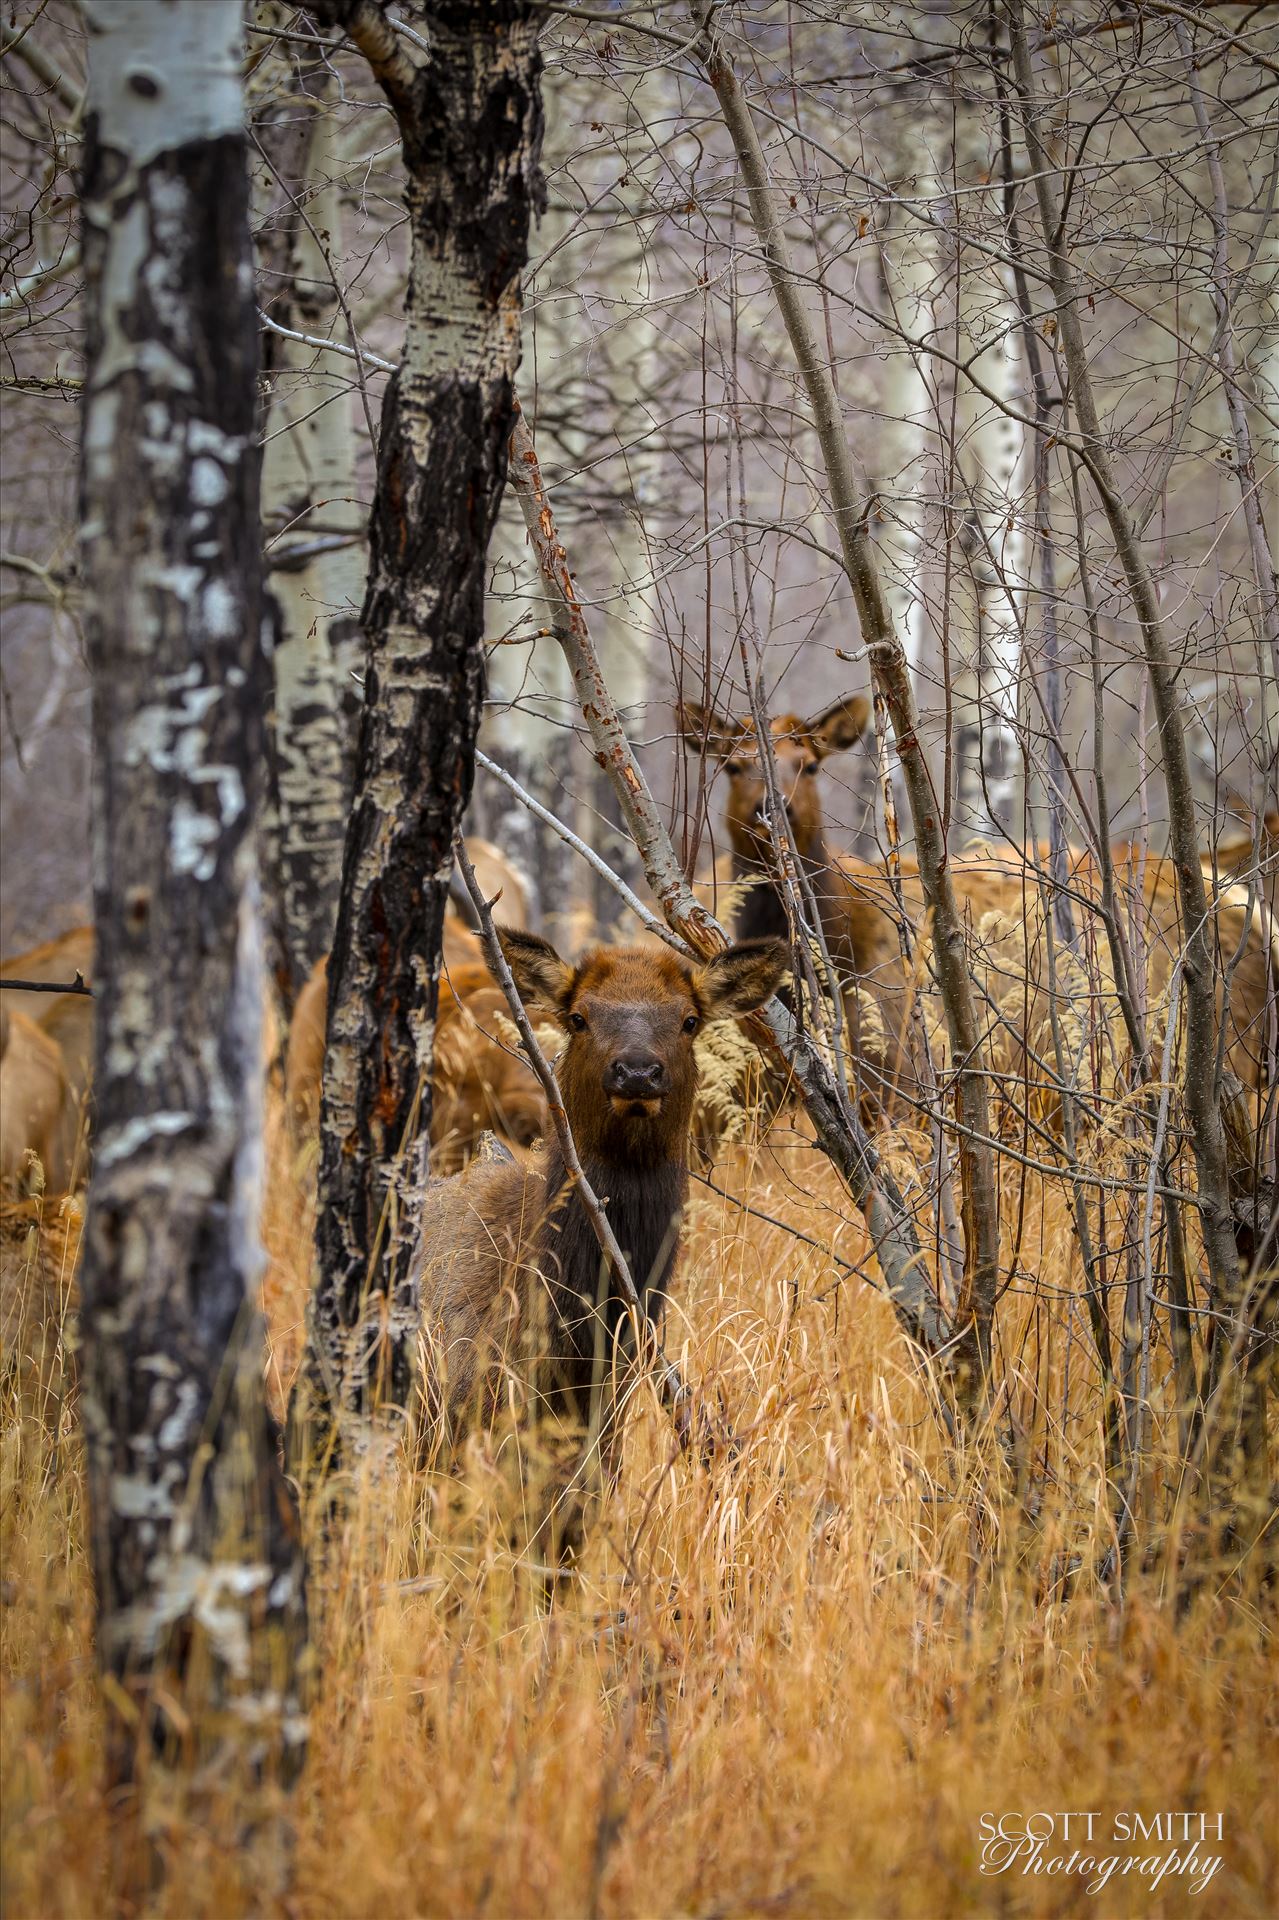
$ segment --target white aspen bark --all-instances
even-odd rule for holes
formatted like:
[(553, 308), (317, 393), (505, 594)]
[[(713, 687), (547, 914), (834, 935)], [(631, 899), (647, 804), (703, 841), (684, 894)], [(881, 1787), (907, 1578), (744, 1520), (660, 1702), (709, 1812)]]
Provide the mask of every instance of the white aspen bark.
[[(1020, 493), (1027, 452), (1024, 428), (1008, 417), (983, 406), (966, 439), (972, 474), (971, 492), (978, 525), (973, 557), (977, 604), (976, 661), (978, 716), (978, 757), (970, 767), (960, 766), (960, 812), (970, 834), (1010, 833), (1020, 816), (1021, 769), (1017, 734), (1019, 673), (1027, 600), (1028, 546)], [(1025, 375), (1017, 345), (1015, 307), (1007, 300), (996, 309), (993, 324), (1000, 337), (983, 364), (990, 390), (1012, 410), (1025, 411)]]
[[(928, 375), (930, 363), (926, 345), (916, 347), (894, 337), (883, 380), (881, 408), (883, 423), (876, 450), (876, 483), (889, 497), (879, 544), (885, 552), (885, 593), (895, 630), (900, 631), (909, 666), (916, 672), (929, 653), (931, 633), (924, 596), (924, 575), (928, 558), (928, 516), (938, 510), (935, 447), (930, 457), (930, 427), (935, 430), (935, 401)], [(896, 326), (913, 341), (927, 341), (936, 322), (934, 300), (940, 268), (940, 234), (931, 224), (944, 204), (938, 159), (944, 128), (926, 93), (903, 109), (900, 144), (892, 156), (897, 195), (911, 204), (894, 210), (893, 224), (881, 251), (885, 297)]]
[[(1018, 487), (1025, 456), (1025, 430), (961, 377), (956, 392), (956, 441), (968, 516), (961, 540), (970, 584), (970, 630), (952, 637), (951, 658), (962, 652), (960, 683), (953, 688), (955, 843), (1009, 831), (1016, 816), (1018, 757), (1016, 736), (1018, 668), (1026, 599), (1026, 541)], [(1025, 412), (1016, 302), (998, 272), (962, 244), (966, 228), (987, 232), (999, 215), (994, 195), (972, 198), (977, 183), (992, 171), (986, 123), (971, 102), (961, 108), (956, 172), (965, 197), (955, 211), (959, 250), (956, 288), (961, 354), (986, 349), (980, 362), (983, 383), (995, 398), (1017, 412)]]
[[(330, 945), (336, 914), (350, 785), (344, 686), (358, 641), (366, 555), (363, 539), (317, 552), (316, 542), (359, 530), (360, 511), (356, 496), (356, 446), (349, 381), (336, 355), (318, 365), (315, 350), (299, 341), (273, 336), (273, 395), (263, 461), (263, 517), (278, 624), (273, 658), (275, 687), (275, 851), (283, 917), (282, 940), (294, 994)], [(342, 206), (330, 115), (332, 74), (320, 70), (298, 179), (285, 183), (299, 195), (307, 217), (293, 216), (287, 290), (275, 289), (274, 319), (298, 333), (325, 339), (340, 313), (331, 273), (341, 259)]]
[[(490, 636), (531, 631), (538, 636), (521, 643), (491, 647), (488, 659), (488, 691), (481, 737), (490, 755), (549, 811), (569, 812), (569, 780), (573, 746), (571, 685), (562, 656), (550, 635), (551, 610), (529, 560), (517, 512), (507, 505), (494, 536), (492, 578), (495, 585), (486, 626)], [(571, 908), (575, 881), (562, 848), (509, 792), (486, 780), (478, 784), (472, 825), (514, 860), (528, 883), (532, 921), (555, 933)]]
[[(659, 510), (662, 488), (662, 456), (656, 435), (648, 430), (650, 395), (661, 390), (665, 345), (662, 329), (641, 305), (622, 327), (598, 343), (595, 349), (608, 363), (614, 438), (625, 454), (609, 463), (616, 475), (605, 526), (613, 591), (598, 625), (603, 672), (625, 728), (632, 734), (643, 723), (650, 696), (652, 635), (660, 629), (660, 612), (655, 588), (645, 585), (654, 570), (644, 521)], [(625, 826), (608, 770), (597, 767), (593, 795), (596, 843), (620, 876), (633, 887), (643, 884), (643, 863)], [(593, 277), (613, 297), (636, 299), (638, 270), (635, 261), (635, 229), (624, 220), (609, 234), (600, 236), (592, 248)], [(628, 102), (631, 119), (657, 128), (679, 123), (679, 88), (672, 68), (666, 63), (647, 75)], [(605, 933), (616, 925), (616, 903), (606, 886), (596, 883), (593, 898), (596, 920)]]
[[(651, 573), (651, 560), (643, 529), (643, 515), (656, 504), (660, 461), (652, 447), (633, 447), (627, 458), (634, 490), (610, 528), (610, 544), (617, 597), (611, 602), (605, 627), (603, 667), (624, 725), (632, 733), (643, 723), (650, 692), (650, 637), (658, 622), (652, 591), (641, 584)], [(611, 782), (605, 769), (598, 769), (595, 784), (596, 843), (619, 875), (632, 887), (643, 880), (643, 868), (630, 835), (626, 832)], [(627, 328), (630, 351), (616, 391), (620, 421), (630, 419), (655, 363), (660, 341), (651, 321), (640, 315)], [(598, 882), (594, 889), (594, 915), (603, 935), (612, 931), (617, 921), (616, 904), (606, 886)]]
[[(491, 596), (487, 633), (514, 641), (489, 650), (488, 691), (481, 737), (488, 753), (549, 811), (567, 817), (575, 812), (570, 799), (574, 751), (572, 687), (561, 652), (551, 636), (552, 609), (528, 552), (520, 512), (508, 494), (494, 534)], [(570, 914), (585, 899), (582, 879), (566, 859), (564, 846), (505, 790), (485, 780), (477, 784), (474, 824), (517, 862), (529, 881), (532, 922), (557, 935), (567, 934)], [(537, 226), (538, 262), (530, 267), (529, 356), (538, 381), (553, 391), (572, 348), (562, 305), (541, 281), (542, 260), (560, 259), (555, 282), (564, 271), (562, 251), (570, 221), (564, 212), (552, 209)], [(586, 838), (593, 842), (596, 835), (586, 826)]]
[(105, 1703), (108, 1774), (116, 1785), (132, 1780), (140, 1739), (173, 1756), (174, 1703), (188, 1725), (181, 1756), (211, 1781), (239, 1764), (292, 1777), (304, 1749), (297, 1658), (305, 1639), (304, 1559), (263, 1400), (263, 1324), (258, 1311), (262, 966), (254, 839), (264, 755), (256, 394), (257, 340), (248, 216), (240, 0), (85, 0), (91, 71), (82, 203), (87, 341), (81, 491), (84, 615), (94, 692), (95, 1075), (96, 1139), (81, 1272), (86, 1430), (100, 1662), (117, 1684)]

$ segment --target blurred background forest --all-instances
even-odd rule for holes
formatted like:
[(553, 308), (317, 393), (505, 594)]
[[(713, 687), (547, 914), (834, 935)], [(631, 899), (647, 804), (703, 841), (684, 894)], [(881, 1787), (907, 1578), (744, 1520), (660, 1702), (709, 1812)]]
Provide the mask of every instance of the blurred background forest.
[[(997, 21), (980, 6), (755, 6), (740, 17), (740, 52), (813, 314), (830, 356), (934, 762), (950, 764), (956, 835), (1045, 831), (1046, 710), (1058, 712), (1064, 759), (1086, 781), (1100, 739), (1116, 833), (1163, 835), (1155, 719), (1142, 690), (1139, 638), (1098, 507), (1085, 487), (1078, 519), (1068, 459), (1022, 424), (1060, 409), (1062, 372), (1038, 226), (1025, 193), (1008, 244), (1009, 183), (1027, 175), (1001, 112)], [(809, 711), (869, 683), (806, 415), (727, 137), (680, 49), (680, 24), (634, 13), (639, 32), (557, 15), (543, 37), (553, 101), (544, 154), (549, 193), (526, 290), (522, 395), (608, 677), (689, 859), (718, 846), (718, 812), (683, 766), (671, 713), (678, 688), (744, 709), (743, 658), (776, 711)], [(1102, 9), (1059, 15), (1041, 39), (1056, 144), (1069, 173), (1068, 239), (1087, 305), (1094, 382), (1117, 472), (1150, 546), (1161, 605), (1181, 670), (1203, 823), (1274, 788), (1275, 691), (1220, 360), (1222, 291), (1262, 503), (1273, 513), (1279, 454), (1274, 28), (1269, 9), (1213, 8), (1191, 26), (1158, 8), (1121, 27)], [(400, 354), (407, 248), (398, 147), (387, 108), (357, 53), (312, 46), (302, 13), (280, 5), (248, 34), (266, 373), (263, 388), (267, 551), (285, 635), (319, 625), (352, 714), (376, 431), (386, 372)], [(88, 885), (88, 689), (76, 612), (75, 455), (81, 332), (74, 187), (86, 57), (74, 4), (53, 0), (5, 23), (4, 97), (3, 819), (10, 857), (0, 919), (6, 953), (85, 917)], [(486, 747), (627, 868), (555, 644), (525, 637), (546, 622), (517, 507), (508, 501), (492, 554)], [(585, 882), (482, 774), (472, 820), (519, 855), (561, 912)], [(883, 841), (872, 758), (858, 753), (832, 764), (827, 808), (836, 844), (867, 854)], [(1080, 556), (1095, 599), (1104, 723), (1099, 730)], [(1187, 82), (1195, 72), (1220, 166), (1221, 210)]]

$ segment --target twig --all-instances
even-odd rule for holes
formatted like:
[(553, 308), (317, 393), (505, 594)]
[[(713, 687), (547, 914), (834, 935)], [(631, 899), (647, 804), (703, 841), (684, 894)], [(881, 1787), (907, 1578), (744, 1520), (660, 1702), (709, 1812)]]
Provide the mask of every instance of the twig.
[(56, 262), (41, 265), (14, 283), (12, 287), (0, 295), (0, 313), (6, 313), (20, 306), (26, 306), (48, 288), (78, 269), (80, 265), (80, 251), (78, 245), (69, 245)]
[(840, 1267), (844, 1273), (852, 1275), (873, 1286), (874, 1282), (857, 1263), (850, 1261), (838, 1254), (829, 1246), (790, 1224), (768, 1213), (718, 1185), (706, 1175), (693, 1171), (691, 1177), (721, 1198), (738, 1207), (751, 1217), (771, 1226), (807, 1246)]
[(369, 402), (365, 369), (365, 360), (347, 298), (335, 269), (329, 248), (302, 203), (300, 196), (293, 193), (252, 127), (249, 137), (281, 188), (291, 199), (295, 212), (306, 228), (313, 244), (324, 260), (336, 298), (350, 334), (357, 372), (357, 382), (371, 447), (377, 449), (377, 435)]
[(396, 371), (395, 363), (386, 360), (364, 347), (357, 353), (355, 349), (337, 341), (316, 336), (286, 327), (273, 319), (264, 310), (259, 309), (258, 317), (261, 325), (279, 336), (311, 347), (317, 350), (331, 352), (353, 359), (377, 370), (392, 373)]
[(0, 978), (0, 988), (52, 994), (58, 995), (75, 994), (92, 997), (93, 990), (84, 981), (82, 974), (78, 970), (73, 983), (63, 983), (30, 981), (7, 978)]
[[(644, 864), (646, 877), (670, 925), (704, 958), (721, 951), (729, 942), (717, 920), (697, 899), (683, 873), (653, 797), (631, 749), (592, 642), (543, 481), (532, 435), (518, 406), (511, 444), (510, 474), (551, 605), (553, 631), (564, 652), (601, 767), (607, 771)], [(845, 1180), (866, 1219), (894, 1309), (908, 1337), (934, 1361), (951, 1351), (951, 1336), (926, 1268), (914, 1226), (890, 1172), (882, 1166), (856, 1115), (848, 1112), (830, 1070), (784, 1004), (775, 997), (751, 1023), (752, 1032), (794, 1076), (822, 1148)]]
[(616, 875), (603, 859), (555, 815), (525, 790), (512, 775), (477, 748), (475, 752), (475, 763), (500, 781), (533, 816), (548, 826), (612, 888), (646, 929), (682, 954), (690, 953), (689, 946), (639, 899), (620, 876)]
[(14, 33), (6, 29), (0, 37), (0, 56), (15, 56), (25, 64), (41, 86), (47, 88), (64, 108), (76, 119), (83, 102), (83, 93), (72, 85), (55, 61), (31, 38), (28, 24), (20, 33)]
[(934, 968), (947, 1022), (960, 1111), (968, 1130), (959, 1151), (966, 1248), (965, 1290), (959, 1318), (970, 1322), (964, 1338), (970, 1391), (985, 1393), (990, 1379), (992, 1324), (999, 1277), (998, 1191), (993, 1154), (978, 1143), (989, 1131), (989, 1112), (979, 1028), (967, 965), (963, 932), (941, 828), (941, 809), (924, 751), (908, 663), (885, 601), (865, 509), (860, 505), (852, 455), (828, 361), (819, 347), (790, 253), (752, 113), (715, 26), (712, 0), (692, 0), (692, 14), (702, 29), (698, 52), (715, 93), (745, 181), (750, 216), (808, 400), (827, 478), (842, 556), (875, 680), (887, 704), (912, 817), (920, 879), (934, 924)]

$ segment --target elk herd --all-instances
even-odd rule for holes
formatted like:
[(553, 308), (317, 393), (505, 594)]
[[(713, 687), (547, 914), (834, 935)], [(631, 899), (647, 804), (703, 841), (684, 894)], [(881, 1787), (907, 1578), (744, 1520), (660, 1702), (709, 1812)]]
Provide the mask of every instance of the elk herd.
[[(501, 948), (526, 1014), (545, 1034), (582, 1178), (571, 1169), (549, 1120), (543, 1086), (521, 1049), (510, 1009), (465, 911), (449, 907), (435, 1038), (431, 1162), (418, 1254), (423, 1321), (422, 1404), (438, 1459), (454, 1454), (464, 1433), (512, 1414), (555, 1434), (565, 1469), (536, 1533), (544, 1553), (571, 1550), (580, 1530), (580, 1479), (588, 1435), (605, 1473), (615, 1452), (619, 1380), (635, 1357), (631, 1302), (655, 1328), (677, 1258), (687, 1187), (700, 1046), (781, 990), (798, 1000), (801, 977), (826, 984), (864, 1117), (871, 1125), (905, 1125), (925, 1107), (947, 1065), (938, 1022), (925, 1019), (928, 923), (919, 869), (907, 858), (870, 863), (832, 849), (823, 820), (821, 768), (867, 732), (869, 703), (857, 696), (807, 718), (787, 712), (767, 727), (686, 701), (679, 714), (682, 734), (724, 796), (735, 945), (701, 965), (649, 938), (562, 955), (530, 925), (525, 887), (497, 848), (467, 842), (483, 896), (496, 896)], [(1068, 1089), (1086, 1111), (1099, 1106), (1105, 1056), (1115, 1076), (1127, 1043), (1107, 1012), (1117, 984), (1099, 930), (1104, 881), (1095, 858), (1065, 850), (1065, 929), (1044, 885), (1045, 849), (986, 846), (958, 851), (949, 860), (995, 1088), (1017, 1086), (1022, 1121), (1053, 1139)], [(5, 1193), (71, 1191), (87, 1171), (93, 1000), (85, 995), (0, 992), (0, 1177)], [(1279, 949), (1274, 916), (1274, 840), (1245, 832), (1220, 838), (1205, 860), (1219, 963), (1223, 1064), (1259, 1113), (1273, 1089)], [(1183, 933), (1170, 861), (1119, 846), (1113, 872), (1142, 1015), (1159, 1041), (1172, 1025)], [(299, 993), (282, 1052), (282, 1092), (296, 1178), (313, 1178), (323, 1075), (327, 981), (322, 960)], [(92, 984), (92, 930), (85, 926), (3, 964), (2, 977), (69, 982), (78, 971)], [(630, 1292), (603, 1255), (581, 1182), (601, 1207), (629, 1270)], [(1060, 1010), (1075, 988), (1091, 1017), (1063, 1021)]]

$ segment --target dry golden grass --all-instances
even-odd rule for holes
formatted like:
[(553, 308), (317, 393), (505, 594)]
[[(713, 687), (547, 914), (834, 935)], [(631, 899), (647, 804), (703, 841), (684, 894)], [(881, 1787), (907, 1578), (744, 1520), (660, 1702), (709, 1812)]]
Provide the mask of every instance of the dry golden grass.
[[(690, 1378), (721, 1394), (742, 1452), (708, 1468), (675, 1454), (667, 1421), (645, 1392), (628, 1430), (622, 1479), (596, 1522), (582, 1571), (548, 1617), (508, 1546), (501, 1481), (477, 1444), (460, 1485), (402, 1481), (357, 1509), (317, 1559), (312, 1595), (319, 1680), (309, 1764), (295, 1797), (296, 1841), (289, 1893), (273, 1897), (211, 1820), (165, 1836), (171, 1874), (149, 1912), (178, 1917), (275, 1913), (311, 1920), (477, 1915), (516, 1917), (838, 1916), (1065, 1915), (1271, 1915), (1279, 1882), (1279, 1748), (1272, 1619), (1228, 1571), (1180, 1609), (1161, 1565), (1133, 1575), (1119, 1610), (1088, 1576), (1109, 1541), (1078, 1283), (1063, 1195), (1038, 1183), (1023, 1210), (1021, 1266), (1044, 1290), (1011, 1295), (1002, 1310), (1003, 1357), (1044, 1484), (1033, 1525), (985, 1458), (951, 1456), (883, 1298), (820, 1250), (696, 1187), (686, 1264), (667, 1339)], [(3, 1405), (3, 1834), (7, 1920), (108, 1914), (112, 1820), (100, 1786), (81, 1449), (64, 1348), (76, 1216), (65, 1210), (37, 1243), (15, 1222), (7, 1293), (18, 1300)], [(980, 1816), (1042, 1810), (1221, 1812), (1224, 1865), (1203, 1894), (1128, 1877), (1089, 1900), (1078, 1877), (982, 1877)], [(858, 1267), (866, 1235), (816, 1153), (798, 1137), (775, 1149), (731, 1148), (714, 1179)], [(307, 1265), (306, 1222), (277, 1159), (267, 1220), (272, 1383), (277, 1397), (295, 1363)]]

